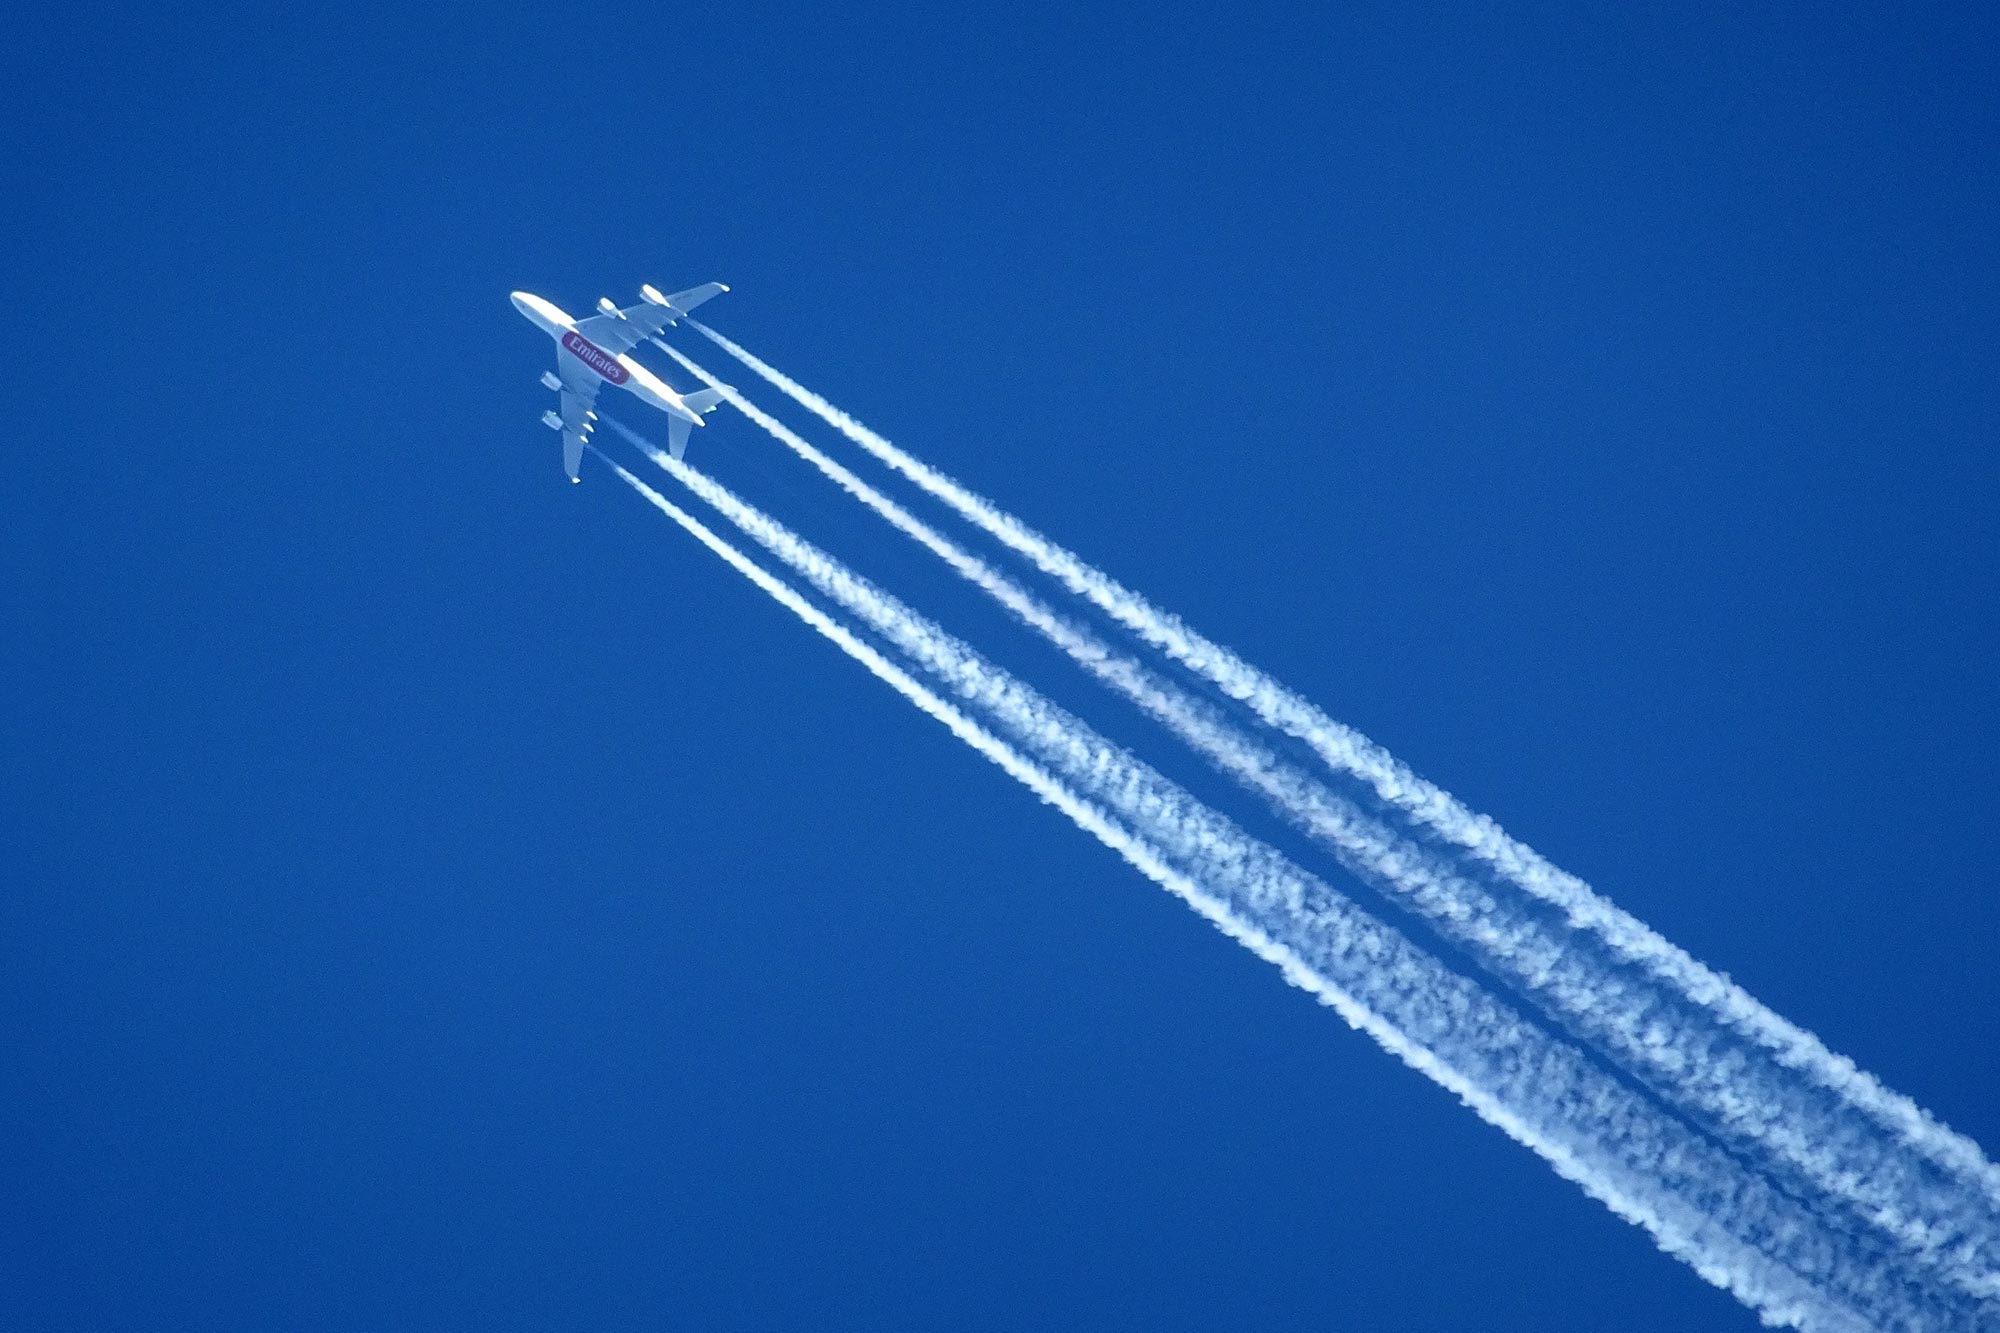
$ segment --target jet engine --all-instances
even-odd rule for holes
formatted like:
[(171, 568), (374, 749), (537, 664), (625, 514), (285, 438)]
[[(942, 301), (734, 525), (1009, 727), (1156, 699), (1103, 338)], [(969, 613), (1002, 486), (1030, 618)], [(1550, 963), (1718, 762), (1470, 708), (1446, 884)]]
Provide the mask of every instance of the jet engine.
[(559, 431), (563, 429), (563, 423), (561, 417), (553, 410), (543, 412), (541, 419), (544, 425), (553, 430)]
[(540, 382), (547, 388), (553, 391), (560, 391), (563, 386), (561, 379), (552, 371), (544, 371), (540, 377)]
[(598, 310), (607, 315), (618, 316), (619, 308), (607, 297), (600, 297), (597, 306)]
[(640, 292), (643, 299), (649, 304), (663, 308), (670, 313), (667, 322), (670, 326), (677, 325), (678, 319), (687, 313), (672, 305), (669, 300), (650, 285), (642, 285)]

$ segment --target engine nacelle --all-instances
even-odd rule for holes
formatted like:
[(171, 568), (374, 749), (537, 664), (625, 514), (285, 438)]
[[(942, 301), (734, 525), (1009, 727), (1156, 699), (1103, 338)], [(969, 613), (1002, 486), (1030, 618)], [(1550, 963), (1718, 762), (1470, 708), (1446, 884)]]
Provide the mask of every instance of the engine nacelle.
[(597, 307), (600, 312), (607, 315), (615, 316), (619, 315), (619, 308), (607, 297), (600, 297), (597, 303)]
[(641, 285), (641, 297), (649, 304), (662, 308), (671, 313), (667, 321), (669, 326), (677, 325), (678, 319), (687, 313), (672, 305), (669, 300), (650, 285)]
[(553, 410), (543, 412), (541, 419), (543, 424), (553, 430), (559, 431), (563, 429), (563, 422), (560, 416)]
[(540, 382), (548, 389), (554, 391), (560, 391), (563, 386), (561, 379), (552, 371), (544, 371), (540, 377)]

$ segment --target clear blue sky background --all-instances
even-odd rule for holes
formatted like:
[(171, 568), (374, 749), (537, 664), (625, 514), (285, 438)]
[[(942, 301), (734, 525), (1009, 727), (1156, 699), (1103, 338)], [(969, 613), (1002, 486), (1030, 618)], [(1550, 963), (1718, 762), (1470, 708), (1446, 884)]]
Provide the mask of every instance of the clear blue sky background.
[[(1978, 7), (1301, 6), (1289, 10), (451, 7), (43, 9), (9, 38), (4, 86), (14, 442), (4, 505), (9, 673), (0, 978), (0, 1322), (15, 1328), (1734, 1328), (1750, 1316), (1110, 858), (695, 548), (598, 468), (567, 487), (540, 414), (551, 348), (505, 301), (520, 286), (567, 307), (721, 278), (715, 324), (1244, 651), (1990, 1147), (2000, 1144), (1993, 795), (2000, 204), (1994, 28)], [(726, 409), (694, 457), (1084, 707), (1094, 698)]]

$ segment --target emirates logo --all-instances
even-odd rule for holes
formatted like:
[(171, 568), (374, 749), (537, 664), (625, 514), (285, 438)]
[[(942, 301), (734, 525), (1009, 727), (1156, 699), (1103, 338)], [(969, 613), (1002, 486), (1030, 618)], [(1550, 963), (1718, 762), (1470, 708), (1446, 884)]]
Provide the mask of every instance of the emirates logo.
[(564, 348), (600, 376), (615, 384), (622, 384), (629, 379), (629, 372), (613, 357), (572, 330), (564, 334), (562, 341)]

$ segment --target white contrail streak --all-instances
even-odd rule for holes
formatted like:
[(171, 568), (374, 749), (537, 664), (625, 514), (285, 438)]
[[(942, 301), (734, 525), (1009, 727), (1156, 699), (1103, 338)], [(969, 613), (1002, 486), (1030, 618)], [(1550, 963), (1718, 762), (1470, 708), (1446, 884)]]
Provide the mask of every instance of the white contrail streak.
[[(1418, 914), (1579, 1037), (1598, 1045), (1651, 1087), (1743, 1148), (1774, 1157), (1776, 1167), (1841, 1202), (1960, 1288), (1985, 1297), (2000, 1294), (1991, 1259), (1995, 1243), (1993, 1223), (1954, 1189), (1878, 1134), (1857, 1135), (1820, 1093), (1745, 1048), (1741, 1039), (1686, 1008), (1685, 997), (1576, 947), (1574, 935), (1492, 896), (1410, 840), (1398, 836), (1170, 683), (1053, 611), (1010, 579), (953, 543), (669, 345), (655, 343), (782, 443), (1135, 703), (1235, 779), (1264, 796), (1280, 814), (1331, 848), (1346, 868)], [(614, 421), (631, 442), (657, 456), (655, 447)]]
[(935, 470), (707, 326), (689, 319), (696, 330), (859, 446), (1105, 612), (1134, 634), (1250, 708), (1265, 723), (1306, 743), (1333, 769), (1366, 782), (1380, 798), (1517, 886), (1561, 910), (1571, 925), (1600, 939), (1615, 957), (1632, 962), (1708, 1010), (1728, 1028), (1770, 1053), (1771, 1060), (1844, 1099), (1888, 1135), (1980, 1193), (1985, 1211), (2000, 1207), (2000, 1172), (1973, 1141), (1947, 1128), (1909, 1098), (1891, 1090), (1813, 1035), (1775, 1013), (1727, 977), (1715, 972), (1569, 874), (1417, 774), (1367, 737), (1328, 716), (1309, 701), (951, 478)]
[[(662, 455), (660, 464), (831, 597), (1043, 756), (1072, 787), (1126, 819), (1155, 862), (1134, 864), (1176, 892), (1222, 903), (1225, 916), (1248, 925), (1236, 933), (1401, 1058), (1448, 1086), (1484, 1117), (1539, 1153), (1600, 1200), (1650, 1231), (1660, 1245), (1771, 1318), (1810, 1327), (1851, 1325), (1856, 1311), (1873, 1324), (1914, 1328), (1961, 1322), (1963, 1312), (1933, 1296), (1852, 1237), (1828, 1235), (1810, 1212), (1553, 1040), (1289, 863), (945, 634), (702, 475)], [(665, 503), (621, 469), (620, 476), (663, 507)]]

